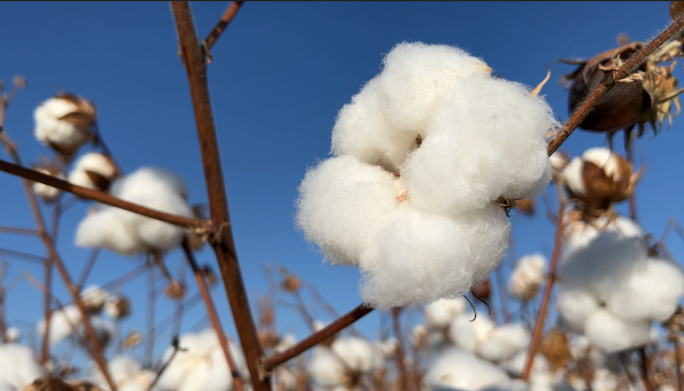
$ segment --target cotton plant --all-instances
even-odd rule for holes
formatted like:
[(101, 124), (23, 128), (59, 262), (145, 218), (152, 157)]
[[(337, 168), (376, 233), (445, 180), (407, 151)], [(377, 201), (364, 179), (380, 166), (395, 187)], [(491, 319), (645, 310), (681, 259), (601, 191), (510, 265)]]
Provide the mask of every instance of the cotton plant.
[[(217, 336), (213, 329), (207, 329), (199, 333), (186, 333), (180, 337), (179, 346), (184, 349), (178, 352), (159, 379), (156, 388), (158, 390), (193, 391), (219, 391), (234, 390), (233, 379)], [(229, 351), (238, 371), (243, 379), (248, 379), (249, 375), (243, 354), (233, 343), (229, 342)], [(170, 347), (163, 355), (162, 362), (167, 362), (173, 353), (174, 348)]]
[(508, 289), (509, 293), (515, 298), (527, 302), (536, 296), (543, 281), (547, 264), (546, 258), (540, 254), (532, 254), (521, 257), (517, 262), (509, 280)]
[(362, 299), (378, 308), (385, 309), (396, 306), (414, 306), (445, 298), (456, 298), (486, 278), (500, 263), (507, 245), (510, 227), (504, 207), (512, 206), (513, 200), (533, 196), (549, 182), (552, 171), (546, 150), (546, 133), (556, 124), (549, 105), (523, 85), (492, 77), (490, 68), (482, 61), (455, 47), (417, 43), (403, 43), (395, 46), (384, 58), (382, 71), (365, 85), (338, 114), (332, 133), (332, 156), (308, 171), (299, 189), (296, 222), (308, 241), (316, 243), (327, 261), (333, 264), (360, 267), (364, 277), (360, 288)]
[(321, 346), (314, 348), (312, 356), (308, 364), (308, 369), (313, 379), (318, 386), (325, 387), (335, 387), (350, 391), (360, 389), (364, 377), (383, 367), (385, 359), (385, 351), (380, 344), (356, 337), (337, 338), (329, 347)]
[(35, 109), (34, 114), (35, 125), (34, 134), (38, 141), (63, 155), (70, 156), (77, 152), (82, 145), (94, 139), (93, 131), (96, 125), (97, 117), (95, 106), (91, 101), (74, 94), (62, 92), (43, 102)]
[(572, 249), (564, 255), (558, 268), (559, 284), (556, 306), (559, 316), (559, 325), (567, 331), (585, 335), (591, 343), (607, 353), (617, 352), (636, 347), (647, 342), (651, 331), (651, 323), (666, 321), (675, 311), (679, 300), (684, 294), (684, 275), (680, 267), (673, 261), (651, 253), (644, 239), (625, 236), (617, 231), (603, 231), (585, 247)]
[(93, 190), (103, 191), (107, 191), (112, 183), (119, 175), (118, 169), (111, 158), (101, 153), (91, 152), (83, 155), (77, 160), (68, 177), (70, 183)]
[(22, 345), (9, 343), (7, 344), (0, 344), (0, 387), (4, 387), (13, 391), (22, 389), (30, 384), (37, 378), (45, 375), (45, 371), (36, 361), (30, 348)]

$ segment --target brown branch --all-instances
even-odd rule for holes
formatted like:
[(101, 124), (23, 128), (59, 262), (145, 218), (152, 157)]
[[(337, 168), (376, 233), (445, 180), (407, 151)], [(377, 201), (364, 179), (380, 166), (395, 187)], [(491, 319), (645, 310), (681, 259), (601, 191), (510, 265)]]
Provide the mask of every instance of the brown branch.
[(606, 73), (603, 79), (592, 91), (580, 107), (576, 109), (572, 115), (556, 136), (550, 143), (547, 150), (549, 156), (555, 152), (560, 146), (580, 124), (610, 90), (615, 86), (616, 82), (626, 77), (645, 60), (650, 55), (680, 31), (684, 26), (684, 13), (681, 13), (669, 26), (652, 41), (642, 49), (635, 54), (619, 68), (611, 72)]
[(238, 334), (245, 356), (252, 380), (253, 391), (263, 391), (270, 390), (270, 379), (268, 375), (260, 376), (257, 363), (264, 353), (260, 344), (239, 265), (230, 221), (228, 205), (209, 94), (206, 75), (206, 68), (201, 49), (196, 34), (188, 2), (172, 1), (171, 5), (180, 41), (181, 54), (186, 68), (197, 127), (209, 202), (211, 221), (218, 230), (214, 239), (210, 243), (216, 255)]
[(174, 335), (172, 339), (172, 343), (171, 344), (174, 350), (169, 358), (162, 366), (157, 373), (153, 381), (149, 385), (146, 390), (148, 391), (152, 391), (165, 371), (169, 365), (173, 360), (178, 352), (179, 351), (185, 351), (186, 349), (180, 347), (179, 344), (180, 343), (178, 335)]
[(155, 278), (155, 268), (151, 261), (148, 265), (148, 291), (147, 314), (147, 336), (144, 356), (145, 358), (145, 363), (146, 367), (151, 367), (153, 362), (154, 337), (155, 321), (156, 299)]
[(531, 371), (535, 355), (541, 343), (545, 320), (551, 296), (552, 289), (556, 279), (556, 270), (561, 250), (561, 244), (563, 221), (563, 217), (565, 209), (565, 200), (562, 195), (562, 190), (559, 184), (556, 184), (558, 195), (558, 209), (553, 251), (549, 270), (546, 281), (543, 297), (535, 324), (532, 336), (532, 341), (526, 359), (526, 361), (520, 379), (527, 382)]
[(31, 235), (36, 236), (38, 235), (38, 231), (34, 229), (30, 229), (15, 227), (4, 226), (0, 226), (0, 232), (5, 233), (24, 235)]
[(36, 264), (43, 265), (47, 260), (46, 258), (14, 250), (7, 249), (3, 248), (0, 248), (0, 254), (3, 254), (8, 257), (29, 262)]
[(96, 248), (92, 250), (92, 251), (79, 277), (78, 282), (78, 288), (81, 292), (83, 288), (91, 271), (100, 252), (100, 248)]
[(23, 167), (19, 163), (15, 164), (0, 159), (0, 171), (8, 173), (31, 181), (45, 184), (76, 195), (82, 198), (89, 199), (158, 220), (186, 228), (193, 228), (207, 230), (211, 228), (207, 223), (199, 220), (171, 214), (148, 208), (138, 204), (132, 203), (110, 195), (106, 193), (81, 187), (55, 177), (30, 169)]
[(357, 321), (369, 313), (373, 311), (373, 308), (365, 306), (365, 304), (361, 304), (348, 313), (337, 319), (324, 328), (306, 338), (290, 348), (272, 355), (261, 360), (261, 364), (262, 370), (268, 372), (272, 371), (275, 367), (299, 355)]
[(243, 5), (244, 1), (234, 1), (229, 7), (223, 15), (220, 20), (214, 28), (210, 33), (205, 40), (206, 50), (209, 51), (212, 49), (216, 42), (237, 14)]
[(45, 365), (49, 357), (49, 352), (50, 348), (49, 341), (49, 333), (51, 325), (51, 315), (52, 315), (50, 299), (52, 287), (52, 262), (48, 261), (45, 264), (45, 279), (44, 306), (45, 328), (45, 333), (43, 337), (41, 348), (40, 365)]
[(643, 380), (646, 391), (653, 391), (653, 385), (649, 379), (648, 372), (648, 357), (645, 350), (645, 345), (638, 349), (640, 358), (640, 362), (641, 366), (640, 367)]
[(236, 391), (244, 391), (241, 376), (233, 360), (228, 347), (228, 341), (224, 333), (212, 299), (210, 294), (208, 285), (202, 272), (198, 265), (186, 235), (182, 242), (182, 248), (186, 256), (188, 262), (196, 279), (209, 316), (211, 322), (218, 339), (232, 375)]
[(399, 375), (399, 389), (410, 391), (414, 389), (413, 386), (409, 380), (404, 360), (404, 354), (405, 354), (401, 330), (399, 317), (401, 310), (399, 306), (391, 309), (392, 322), (394, 335), (397, 340), (397, 349), (395, 357), (397, 368)]

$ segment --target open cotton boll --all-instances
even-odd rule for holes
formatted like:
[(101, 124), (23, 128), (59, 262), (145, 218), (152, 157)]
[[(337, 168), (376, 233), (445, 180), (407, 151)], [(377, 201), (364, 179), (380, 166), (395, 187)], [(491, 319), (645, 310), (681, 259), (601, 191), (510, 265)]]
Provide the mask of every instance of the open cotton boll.
[(37, 378), (45, 375), (44, 369), (38, 365), (30, 348), (22, 345), (12, 344), (0, 344), (0, 382), (5, 382), (19, 390), (21, 390), (32, 383)]
[(34, 135), (42, 144), (51, 146), (59, 151), (72, 152), (90, 139), (90, 128), (94, 125), (96, 118), (95, 109), (91, 102), (75, 95), (66, 93), (62, 93), (41, 103), (34, 111), (34, 118), (35, 122)]
[(680, 298), (684, 295), (684, 276), (680, 267), (675, 263), (667, 259), (653, 257), (648, 259), (644, 267), (634, 270), (630, 277), (611, 294), (607, 301), (607, 309), (615, 314), (619, 314), (622, 319), (637, 321), (643, 319), (647, 320), (665, 321), (675, 312)]
[(364, 301), (379, 309), (386, 309), (397, 306), (414, 306), (444, 298), (453, 298), (461, 295), (488, 276), (498, 265), (503, 257), (508, 241), (510, 225), (502, 208), (492, 204), (483, 209), (453, 218), (427, 212), (412, 206), (410, 200), (401, 203), (396, 212), (392, 214), (386, 225), (377, 235), (369, 248), (361, 254), (360, 266), (364, 276), (361, 288), (361, 295)]
[(524, 324), (520, 323), (511, 323), (496, 327), (481, 341), (476, 346), (475, 352), (481, 357), (490, 361), (497, 362), (503, 361), (526, 349), (530, 342), (531, 337), (530, 332)]
[(585, 334), (591, 341), (596, 346), (608, 353), (615, 352), (634, 347), (647, 342), (650, 330), (650, 322), (645, 320), (633, 321), (627, 321), (616, 316), (607, 310), (600, 308), (595, 311), (585, 322)]
[(22, 334), (20, 330), (18, 328), (14, 327), (10, 327), (8, 328), (7, 328), (4, 335), (4, 339), (6, 343), (17, 343), (21, 338)]
[(502, 196), (510, 200), (533, 196), (550, 182), (552, 170), (547, 154), (546, 132), (555, 124), (549, 105), (540, 98), (529, 96), (529, 90), (519, 84), (500, 80), (468, 77), (460, 80), (458, 89), (451, 89), (443, 99), (433, 117), (429, 129), (429, 135), (401, 167), (401, 174), (406, 177), (410, 197), (417, 206), (435, 212), (457, 213), (481, 208)]
[[(58, 198), (61, 193), (61, 190), (38, 182), (34, 182), (32, 186), (35, 193), (39, 197), (46, 202), (51, 202)], [(40, 172), (47, 175), (51, 175), (59, 179), (66, 180), (66, 176), (64, 172), (60, 171), (56, 173), (51, 173), (50, 170), (42, 168), (37, 168), (36, 171)]]
[(283, 351), (295, 345), (297, 341), (296, 337), (292, 334), (287, 334), (283, 335), (278, 344), (274, 347), (274, 351)]
[(473, 321), (474, 315), (471, 313), (463, 313), (454, 318), (449, 327), (449, 333), (450, 337), (459, 348), (464, 349), (471, 352), (475, 351), (478, 343), (486, 339), (489, 334), (494, 330), (495, 325), (486, 315), (481, 313)]
[[(82, 317), (78, 308), (74, 303), (63, 307), (62, 309), (52, 312), (50, 319), (49, 341), (52, 346), (57, 344), (69, 336), (73, 330), (72, 326), (77, 327), (82, 321)], [(44, 336), (46, 323), (43, 317), (36, 325), (36, 331), (39, 335)]]
[(69, 175), (69, 182), (75, 185), (98, 191), (107, 191), (112, 181), (117, 175), (117, 170), (111, 159), (100, 153), (93, 152), (85, 154), (79, 158)]
[(308, 171), (299, 189), (300, 195), (297, 204), (296, 224), (304, 232), (306, 239), (317, 244), (326, 260), (334, 264), (357, 265), (361, 252), (371, 245), (375, 236), (385, 221), (396, 208), (395, 190), (393, 184), (394, 176), (381, 168), (362, 163), (352, 156), (338, 156), (324, 161), (316, 167)]
[(448, 327), (452, 319), (465, 311), (466, 307), (465, 299), (453, 299), (449, 300), (445, 299), (440, 299), (428, 305), (423, 312), (423, 316), (430, 325), (439, 329), (443, 329)]
[(556, 306), (559, 316), (559, 326), (565, 331), (581, 334), (584, 332), (584, 323), (593, 312), (598, 308), (599, 304), (592, 294), (586, 290), (574, 289), (561, 285), (558, 290), (556, 301)]
[(526, 301), (534, 297), (537, 293), (543, 281), (545, 271), (547, 264), (546, 258), (540, 254), (533, 254), (522, 257), (516, 265), (511, 275), (508, 287), (509, 292), (514, 297)]
[[(161, 390), (171, 389), (177, 391), (224, 391), (233, 389), (233, 380), (216, 334), (213, 329), (207, 329), (200, 333), (188, 333), (181, 336), (179, 345), (187, 350), (178, 352), (158, 381), (157, 388)], [(234, 344), (229, 342), (229, 350), (238, 371), (244, 380), (249, 377), (244, 357), (242, 353)], [(173, 353), (173, 348), (169, 347), (163, 356), (162, 362), (166, 362)]]
[[(148, 370), (143, 370), (140, 362), (131, 356), (118, 355), (109, 360), (107, 364), (111, 375), (119, 390), (124, 391), (145, 391), (149, 386), (156, 376), (155, 372)], [(95, 384), (107, 390), (109, 386), (97, 365), (92, 365), (90, 381)]]
[[(514, 377), (519, 377), (522, 373), (527, 360), (527, 351), (520, 351), (511, 358), (500, 364), (500, 367), (504, 369), (509, 374)], [(541, 354), (535, 354), (534, 361), (531, 370), (531, 374), (533, 375), (537, 373), (548, 373), (550, 370), (550, 365), (545, 357)]]
[(481, 60), (456, 47), (444, 45), (430, 45), (418, 42), (412, 43), (405, 42), (396, 45), (383, 59), (383, 71), (378, 75), (380, 103), (389, 120), (399, 129), (416, 130), (425, 128), (432, 117), (435, 107), (446, 93), (454, 89), (461, 79), (471, 75), (477, 75), (481, 77), (490, 77), (491, 69)]
[(351, 155), (363, 162), (373, 165), (379, 165), (391, 171), (396, 171), (409, 154), (416, 146), (416, 138), (419, 134), (418, 130), (412, 131), (400, 130), (391, 125), (378, 103), (378, 88), (379, 80), (375, 78), (368, 82), (357, 95), (352, 97), (351, 103), (344, 105), (338, 114), (332, 133), (332, 152), (335, 156), (346, 155)]
[(108, 292), (96, 285), (90, 285), (84, 289), (80, 295), (84, 305), (89, 311), (94, 312), (99, 312), (104, 306), (107, 300), (108, 296)]
[(359, 375), (368, 374), (382, 367), (384, 359), (383, 350), (378, 346), (362, 338), (350, 337), (337, 339), (329, 348), (323, 347), (317, 347), (314, 351), (314, 355), (308, 365), (310, 371), (314, 379), (318, 384), (326, 386), (332, 386), (343, 385), (347, 386), (352, 385), (354, 374)]
[[(109, 343), (114, 340), (117, 333), (115, 324), (108, 320), (102, 318), (98, 316), (91, 316), (90, 320), (97, 339), (100, 345), (105, 349)], [(87, 335), (84, 324), (80, 323), (77, 327), (77, 331), (79, 335)]]
[[(146, 251), (170, 251), (179, 245), (186, 230), (180, 227), (109, 206), (98, 206), (95, 212), (85, 217), (78, 226), (76, 236), (76, 245), (83, 247), (103, 247), (121, 254), (131, 255)], [(163, 169), (144, 167), (116, 181), (112, 186), (110, 193), (119, 198), (151, 208), (172, 214), (193, 218), (193, 212), (187, 202), (187, 188), (180, 177)]]
[(423, 383), (428, 389), (437, 390), (455, 390), (474, 391), (480, 388), (506, 381), (509, 379), (503, 370), (492, 364), (475, 356), (471, 353), (457, 348), (453, 348), (446, 351), (434, 360), (429, 367), (428, 371), (423, 379)]
[[(626, 217), (618, 216), (614, 219), (610, 220), (605, 217), (601, 217), (590, 222), (579, 220), (574, 221), (564, 218), (564, 223), (563, 234), (567, 241), (570, 248), (582, 247), (587, 245), (603, 231), (616, 231), (627, 237), (644, 237), (645, 233), (637, 223)], [(572, 216), (572, 211), (565, 214)]]

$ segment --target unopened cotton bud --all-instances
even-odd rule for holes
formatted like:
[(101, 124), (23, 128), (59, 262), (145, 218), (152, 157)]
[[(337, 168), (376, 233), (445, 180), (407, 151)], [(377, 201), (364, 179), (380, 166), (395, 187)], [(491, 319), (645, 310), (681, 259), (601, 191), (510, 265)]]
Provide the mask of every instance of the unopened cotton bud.
[(522, 257), (516, 265), (511, 275), (508, 287), (509, 292), (514, 297), (523, 301), (527, 301), (535, 297), (543, 281), (547, 262), (544, 256), (540, 254), (534, 254)]
[(92, 138), (92, 130), (96, 122), (96, 111), (92, 102), (77, 95), (68, 93), (60, 93), (40, 104), (34, 113), (35, 125), (34, 133), (37, 139), (43, 144), (51, 147), (56, 151), (67, 156), (72, 156), (81, 146)]
[(210, 286), (214, 286), (218, 281), (218, 279), (216, 275), (210, 265), (206, 264), (202, 266), (201, 267), (201, 272), (204, 276)]
[(301, 285), (301, 280), (295, 275), (291, 274), (287, 274), (283, 279), (281, 284), (282, 284), (283, 289), (287, 291), (292, 293), (296, 292), (300, 289)]
[[(33, 188), (37, 196), (41, 198), (43, 201), (48, 203), (56, 200), (62, 192), (62, 191), (56, 188), (37, 182), (33, 182)], [(59, 179), (66, 180), (66, 176), (64, 172), (58, 169), (57, 170), (37, 167), (35, 170), (44, 174), (53, 176)]]
[(187, 289), (185, 283), (180, 283), (176, 281), (170, 281), (165, 287), (163, 291), (165, 296), (173, 300), (179, 301), (183, 299), (187, 293)]
[(93, 190), (106, 191), (109, 189), (111, 183), (118, 175), (116, 167), (110, 158), (100, 153), (91, 152), (83, 155), (78, 160), (69, 175), (69, 181), (73, 184)]

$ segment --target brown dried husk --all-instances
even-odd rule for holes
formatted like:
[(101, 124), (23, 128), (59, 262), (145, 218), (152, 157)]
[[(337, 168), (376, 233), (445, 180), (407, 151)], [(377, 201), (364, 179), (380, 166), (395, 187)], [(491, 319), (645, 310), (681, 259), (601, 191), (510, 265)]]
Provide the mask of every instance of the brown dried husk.
[(516, 205), (515, 209), (519, 210), (521, 212), (530, 217), (534, 215), (535, 207), (535, 202), (533, 198), (522, 198), (524, 199), (520, 199), (516, 200)]
[(176, 281), (171, 281), (164, 289), (164, 294), (168, 297), (174, 300), (181, 300), (186, 296), (187, 291), (186, 287), (184, 283), (180, 283)]
[(260, 343), (264, 349), (271, 349), (275, 347), (280, 342), (280, 338), (279, 334), (275, 332), (270, 330), (263, 329), (258, 331), (258, 336)]
[(565, 187), (570, 197), (579, 202), (583, 203), (587, 209), (598, 211), (608, 210), (612, 203), (619, 202), (626, 200), (633, 191), (632, 165), (620, 156), (613, 153), (611, 157), (617, 160), (618, 164), (618, 171), (609, 177), (603, 168), (598, 166), (592, 162), (584, 161), (582, 169), (582, 177), (586, 189), (585, 194), (576, 194), (566, 185)]
[(65, 381), (58, 377), (49, 375), (37, 378), (32, 384), (24, 388), (23, 391), (102, 391), (102, 389), (95, 385), (89, 382), (80, 380), (78, 381)]
[(132, 330), (124, 339), (123, 344), (124, 348), (129, 349), (133, 348), (137, 346), (142, 342), (143, 338), (142, 333), (136, 330)]
[(548, 332), (546, 338), (542, 341), (539, 352), (545, 356), (552, 367), (554, 372), (561, 368), (566, 368), (568, 361), (572, 361), (572, 356), (568, 344), (566, 335), (555, 328)]
[(282, 283), (282, 287), (287, 291), (293, 293), (297, 292), (300, 289), (301, 285), (301, 280), (296, 276), (292, 274), (288, 274), (283, 278)]
[(115, 319), (119, 320), (124, 318), (130, 315), (131, 313), (131, 306), (130, 301), (127, 297), (119, 296), (117, 301), (115, 305), (117, 309), (118, 313)]

